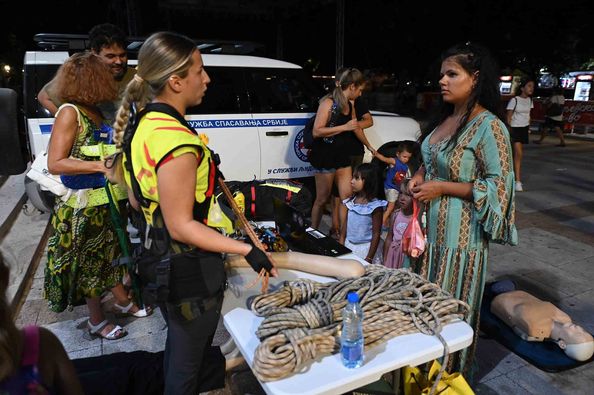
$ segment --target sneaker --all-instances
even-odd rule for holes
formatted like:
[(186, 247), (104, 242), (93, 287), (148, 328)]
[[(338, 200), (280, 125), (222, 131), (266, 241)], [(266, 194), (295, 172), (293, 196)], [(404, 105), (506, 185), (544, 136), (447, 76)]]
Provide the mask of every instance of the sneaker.
[(522, 192), (523, 190), (523, 186), (521, 182), (517, 181), (515, 184), (515, 191)]

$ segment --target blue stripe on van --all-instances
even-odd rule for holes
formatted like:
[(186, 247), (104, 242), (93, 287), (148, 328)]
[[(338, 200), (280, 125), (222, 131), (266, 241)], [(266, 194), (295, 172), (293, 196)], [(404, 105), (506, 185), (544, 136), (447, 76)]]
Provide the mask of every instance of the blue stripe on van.
[(51, 134), (52, 124), (41, 124), (43, 125), (39, 125), (39, 127), (42, 135), (43, 134)]
[(300, 126), (305, 124), (309, 118), (300, 118), (290, 119), (274, 118), (272, 119), (269, 118), (265, 119), (234, 119), (212, 120), (188, 120), (189, 125), (196, 129), (215, 128), (231, 128), (254, 127)]
[[(263, 127), (304, 126), (309, 118), (291, 118), (293, 119), (285, 118), (286, 119), (278, 118), (253, 119), (247, 118), (249, 119), (234, 119), (212, 120), (189, 120), (188, 122), (192, 127), (197, 129), (214, 128), (230, 128), (253, 127)], [(43, 124), (39, 126), (41, 134), (50, 134), (52, 126), (51, 124)]]

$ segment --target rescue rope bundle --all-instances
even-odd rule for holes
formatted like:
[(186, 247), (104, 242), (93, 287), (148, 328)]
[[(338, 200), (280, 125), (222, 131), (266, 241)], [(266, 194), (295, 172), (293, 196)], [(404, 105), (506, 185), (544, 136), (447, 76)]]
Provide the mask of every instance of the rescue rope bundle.
[(306, 363), (321, 355), (327, 355), (338, 351), (343, 308), (346, 304), (346, 296), (350, 291), (358, 292), (364, 315), (363, 328), (366, 348), (375, 346), (396, 336), (418, 332), (436, 336), (446, 345), (439, 334), (443, 325), (457, 319), (462, 319), (469, 308), (466, 303), (456, 299), (436, 285), (409, 271), (400, 269), (389, 269), (379, 265), (368, 265), (362, 277), (323, 284), (308, 280), (300, 280), (288, 282), (276, 292), (258, 296), (252, 301), (251, 309), (257, 315), (266, 317), (255, 332), (262, 342), (255, 351), (253, 370), (260, 381), (278, 380), (303, 369)]

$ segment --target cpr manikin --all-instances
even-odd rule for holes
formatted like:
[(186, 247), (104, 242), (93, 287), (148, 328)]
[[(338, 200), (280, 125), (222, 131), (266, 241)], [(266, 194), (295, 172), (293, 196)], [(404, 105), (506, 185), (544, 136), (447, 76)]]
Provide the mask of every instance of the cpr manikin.
[(515, 290), (502, 293), (493, 298), (491, 306), (491, 312), (511, 327), (522, 339), (530, 341), (536, 341), (553, 340), (570, 358), (580, 361), (588, 360), (594, 353), (594, 338), (581, 327), (573, 323), (570, 317), (551, 303), (543, 301), (524, 291)]

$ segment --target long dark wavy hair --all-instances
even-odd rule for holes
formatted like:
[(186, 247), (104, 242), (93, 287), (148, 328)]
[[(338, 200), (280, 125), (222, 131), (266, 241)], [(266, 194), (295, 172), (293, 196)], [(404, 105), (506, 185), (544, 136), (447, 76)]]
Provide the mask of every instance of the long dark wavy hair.
[[(488, 49), (479, 44), (467, 42), (468, 43), (458, 44), (445, 51), (441, 56), (441, 61), (451, 58), (457, 63), (467, 72), (472, 75), (478, 71), (478, 78), (470, 95), (465, 112), (455, 133), (448, 143), (448, 147), (452, 147), (456, 146), (459, 136), (468, 123), (470, 114), (477, 103), (497, 116), (501, 121), (505, 123), (505, 118), (500, 94), (498, 85), (500, 73), (496, 62)], [(421, 142), (440, 124), (449, 116), (454, 112), (454, 104), (446, 103), (440, 96), (438, 109), (425, 129), (423, 130), (418, 142)]]

